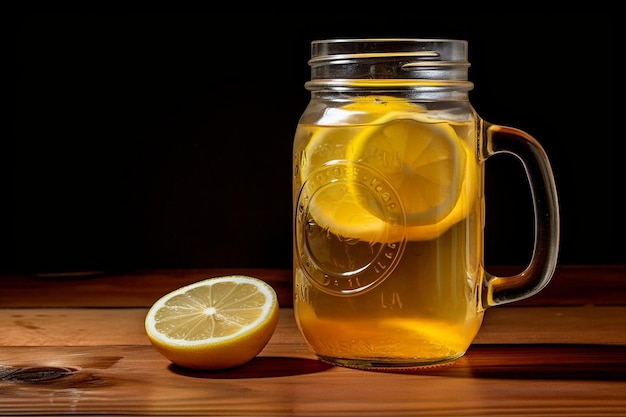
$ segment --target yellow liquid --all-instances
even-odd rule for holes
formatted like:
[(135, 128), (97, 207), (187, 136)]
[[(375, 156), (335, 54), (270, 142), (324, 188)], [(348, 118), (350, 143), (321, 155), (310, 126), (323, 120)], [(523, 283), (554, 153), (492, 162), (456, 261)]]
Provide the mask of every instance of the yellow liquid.
[[(465, 198), (470, 204), (460, 219), (433, 232), (429, 228), (423, 233), (403, 217), (397, 217), (386, 205), (390, 200), (381, 199), (380, 207), (368, 210), (387, 221), (401, 223), (390, 226), (385, 238), (377, 241), (348, 235), (351, 231), (361, 233), (356, 227), (348, 226), (341, 228), (341, 222), (346, 222), (349, 206), (337, 209), (338, 223), (317, 221), (314, 214), (307, 216), (303, 212), (314, 213), (316, 191), (307, 191), (303, 183), (309, 181), (308, 175), (317, 176), (315, 188), (323, 189), (325, 171), (316, 168), (328, 162), (336, 173), (325, 188), (346, 184), (341, 190), (347, 194), (358, 188), (350, 182), (355, 178), (345, 155), (354, 155), (348, 149), (367, 125), (335, 126), (309, 126), (301, 124), (298, 128), (294, 144), (295, 165), (294, 174), (295, 235), (294, 266), (294, 310), (298, 325), (308, 344), (321, 359), (336, 364), (360, 367), (416, 367), (448, 362), (463, 355), (478, 332), (484, 315), (480, 306), (480, 282), (482, 270), (482, 177), (475, 158), (470, 159), (474, 169), (463, 168), (465, 175), (475, 175), (469, 187), (465, 181), (461, 193), (473, 193)], [(475, 137), (472, 124), (448, 123), (468, 149), (475, 149)], [(407, 230), (412, 228), (418, 232), (406, 234), (404, 239), (396, 239), (398, 230)], [(384, 187), (371, 187), (371, 193), (386, 192)], [(401, 194), (410, 190), (396, 190), (399, 199), (410, 198)], [(360, 160), (359, 164), (367, 167), (367, 160)], [(309, 146), (311, 140), (318, 140), (317, 144)]]

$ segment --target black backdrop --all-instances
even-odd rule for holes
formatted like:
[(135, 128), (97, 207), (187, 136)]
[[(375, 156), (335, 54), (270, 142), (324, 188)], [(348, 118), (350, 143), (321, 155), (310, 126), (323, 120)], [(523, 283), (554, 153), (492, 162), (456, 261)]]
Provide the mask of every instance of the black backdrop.
[[(527, 130), (544, 145), (554, 168), (561, 205), (562, 234), (560, 264), (624, 263), (624, 244), (618, 237), (624, 221), (615, 196), (624, 191), (623, 170), (617, 164), (615, 128), (615, 18), (605, 15), (430, 15), (402, 12), (365, 15), (253, 15), (231, 14), (176, 15), (15, 15), (8, 26), (12, 32), (9, 66), (9, 117), (0, 144), (1, 171), (0, 266), (1, 271), (46, 271), (184, 267), (290, 267), (291, 261), (291, 146), (295, 126), (309, 96), (303, 85), (308, 78), (309, 42), (329, 37), (446, 37), (468, 39), (474, 89), (469, 97), (483, 119)], [(486, 264), (524, 264), (528, 259), (533, 236), (529, 195), (521, 166), (513, 157), (499, 156), (487, 163)]]

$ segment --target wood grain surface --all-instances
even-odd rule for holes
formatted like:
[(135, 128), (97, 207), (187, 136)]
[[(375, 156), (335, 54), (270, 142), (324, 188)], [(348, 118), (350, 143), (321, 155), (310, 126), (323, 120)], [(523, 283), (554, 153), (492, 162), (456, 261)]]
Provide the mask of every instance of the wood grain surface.
[[(625, 268), (618, 266), (579, 266), (560, 270), (543, 300), (488, 309), (482, 329), (466, 355), (450, 365), (408, 372), (371, 372), (331, 366), (317, 360), (298, 332), (290, 303), (290, 271), (277, 270), (248, 270), (244, 273), (261, 277), (277, 287), (283, 304), (278, 327), (269, 344), (254, 360), (238, 368), (216, 372), (190, 371), (173, 365), (154, 350), (143, 331), (143, 321), (149, 305), (168, 290), (206, 276), (233, 273), (229, 270), (146, 271), (115, 275), (48, 277), (1, 277), (0, 312), (0, 415), (65, 415), (340, 416), (626, 416), (626, 337)], [(606, 285), (606, 297), (588, 287)]]

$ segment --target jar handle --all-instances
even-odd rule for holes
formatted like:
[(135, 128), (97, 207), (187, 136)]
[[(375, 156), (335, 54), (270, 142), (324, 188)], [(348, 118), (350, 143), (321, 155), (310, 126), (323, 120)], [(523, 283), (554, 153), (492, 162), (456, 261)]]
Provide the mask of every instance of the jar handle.
[(483, 127), (487, 144), (482, 149), (484, 159), (496, 154), (505, 153), (512, 154), (520, 160), (525, 170), (532, 197), (534, 213), (534, 243), (532, 255), (528, 265), (521, 273), (506, 277), (495, 276), (485, 271), (482, 292), (482, 304), (484, 308), (525, 299), (539, 292), (549, 283), (556, 268), (559, 247), (560, 231), (559, 208), (555, 182), (548, 157), (539, 142), (526, 132), (513, 128), (484, 122)]

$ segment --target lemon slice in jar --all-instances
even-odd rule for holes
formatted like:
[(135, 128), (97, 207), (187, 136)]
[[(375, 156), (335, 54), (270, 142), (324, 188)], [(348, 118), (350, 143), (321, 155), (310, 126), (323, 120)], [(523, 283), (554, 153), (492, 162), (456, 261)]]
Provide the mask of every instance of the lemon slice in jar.
[(468, 215), (474, 198), (476, 184), (475, 163), (468, 145), (459, 137), (448, 121), (435, 120), (419, 113), (391, 112), (377, 120), (373, 126), (367, 127), (353, 139), (346, 156), (347, 159), (360, 162), (377, 169), (387, 180), (397, 192), (402, 203), (406, 216), (407, 240), (429, 240), (437, 237)]
[(405, 214), (405, 228), (392, 227), (384, 213), (384, 207), (355, 180), (347, 180), (345, 187), (329, 187), (326, 191), (322, 190), (309, 207), (312, 216), (318, 224), (333, 233), (344, 237), (376, 242), (389, 243), (403, 240), (429, 240), (437, 237), (467, 216), (475, 197), (476, 187), (475, 162), (468, 146), (456, 133), (450, 122), (427, 117), (424, 108), (405, 101), (389, 101), (379, 97), (369, 97), (340, 108), (353, 116), (361, 114), (364, 124), (355, 135), (342, 126), (338, 126), (333, 129), (321, 129), (312, 136), (306, 151), (313, 156), (307, 169), (300, 170), (305, 177), (325, 161), (322, 157), (315, 159), (315, 149), (341, 147), (344, 160), (375, 169), (390, 185), (398, 195)]

